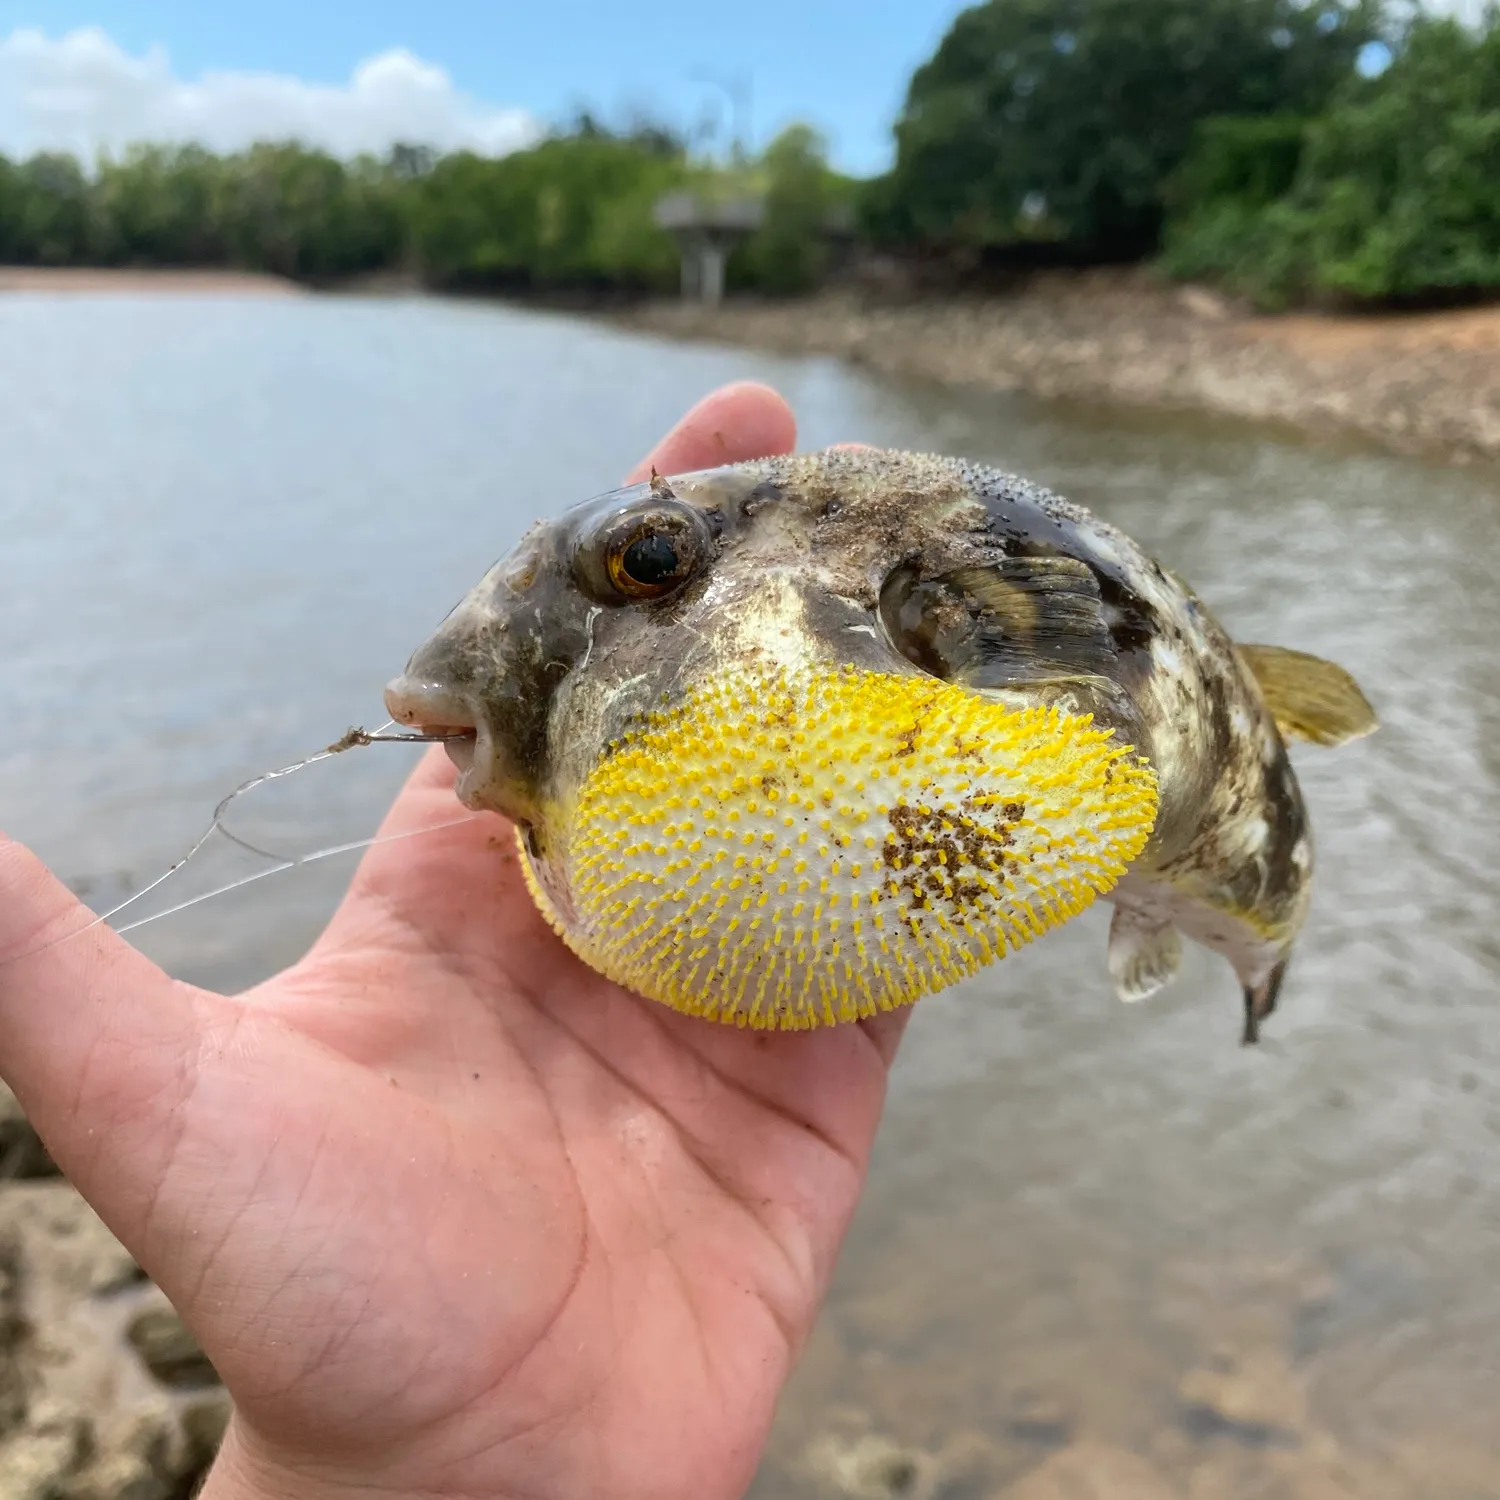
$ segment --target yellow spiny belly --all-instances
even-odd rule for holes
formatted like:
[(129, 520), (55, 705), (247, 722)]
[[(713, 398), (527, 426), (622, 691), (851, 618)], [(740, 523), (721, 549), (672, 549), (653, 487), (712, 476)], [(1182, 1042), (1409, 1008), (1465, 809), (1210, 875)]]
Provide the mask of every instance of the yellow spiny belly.
[(929, 678), (841, 668), (810, 668), (791, 674), (755, 668), (726, 672), (607, 748), (570, 807), (548, 821), (544, 860), (522, 859), (534, 897), (564, 939), (591, 967), (634, 991), (690, 1014), (755, 1028), (803, 1029), (846, 1022), (904, 1005), (954, 983), (1069, 918), (1113, 887), (1148, 839), (1157, 807), (1155, 776), (1130, 746), (1055, 708), (1014, 710)]

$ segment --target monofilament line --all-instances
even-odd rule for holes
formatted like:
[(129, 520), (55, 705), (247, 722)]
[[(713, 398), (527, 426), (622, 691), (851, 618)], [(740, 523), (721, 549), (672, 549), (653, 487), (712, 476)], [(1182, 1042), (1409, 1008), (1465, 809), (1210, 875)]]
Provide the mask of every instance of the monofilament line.
[(173, 878), (198, 855), (217, 833), (229, 842), (261, 858), (275, 861), (270, 869), (254, 872), (154, 914), (131, 921), (113, 930), (123, 934), (264, 879), (340, 855), (449, 829), (477, 820), (485, 815), (471, 812), (428, 827), (352, 841), (291, 857), (261, 848), (231, 831), (223, 821), (230, 807), (241, 796), (357, 746), (379, 743), (430, 743), (466, 738), (462, 733), (385, 733), (395, 725), (389, 720), (374, 732), (354, 727), (332, 744), (290, 765), (250, 778), (225, 796), (216, 806), (210, 825), (183, 857), (143, 888), (73, 932), (8, 959), (1, 968), (41, 954), (80, 937), (97, 926), (108, 923)]

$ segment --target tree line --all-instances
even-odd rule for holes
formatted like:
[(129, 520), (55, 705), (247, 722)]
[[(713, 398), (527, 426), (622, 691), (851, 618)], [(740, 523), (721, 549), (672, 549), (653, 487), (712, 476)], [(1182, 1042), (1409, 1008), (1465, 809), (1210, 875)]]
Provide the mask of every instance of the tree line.
[(681, 140), (656, 125), (612, 132), (587, 117), (534, 146), (496, 159), (463, 151), (441, 156), (411, 145), (349, 162), (293, 142), (260, 144), (238, 154), (216, 155), (195, 146), (138, 146), (87, 171), (75, 157), (48, 152), (14, 164), (0, 156), (0, 263), (52, 266), (230, 267), (277, 274), (316, 284), (397, 271), (443, 289), (654, 291), (674, 286), (679, 271), (676, 244), (653, 220), (656, 201), (670, 191), (757, 197), (765, 203), (762, 226), (730, 263), (731, 284), (781, 292), (803, 290), (819, 279), (826, 249), (821, 227), (840, 203), (849, 204), (855, 184), (829, 169), (822, 141), (807, 127), (789, 128), (758, 158), (727, 170), (694, 160)]
[(1266, 305), (1459, 297), (1500, 290), (1500, 8), (1471, 28), (1391, 0), (989, 0), (962, 12), (908, 87), (890, 172), (858, 183), (831, 171), (821, 139), (803, 125), (786, 131), (757, 158), (726, 168), (698, 159), (673, 131), (649, 123), (611, 131), (586, 116), (531, 148), (498, 159), (410, 147), (348, 163), (293, 143), (268, 143), (234, 155), (147, 145), (89, 167), (57, 153), (0, 164), (0, 263), (243, 267), (318, 282), (395, 269), (440, 288), (662, 291), (676, 282), (677, 250), (653, 220), (654, 203), (671, 190), (763, 198), (764, 225), (730, 260), (730, 286), (796, 293), (824, 275), (829, 214), (847, 210), (867, 248), (930, 261), (1083, 264), (1155, 261), (1170, 275), (1215, 280)]

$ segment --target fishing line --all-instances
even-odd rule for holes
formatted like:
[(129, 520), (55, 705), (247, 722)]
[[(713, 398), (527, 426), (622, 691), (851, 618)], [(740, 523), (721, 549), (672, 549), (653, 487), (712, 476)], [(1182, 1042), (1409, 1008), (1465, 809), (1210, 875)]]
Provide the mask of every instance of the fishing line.
[[(122, 934), (175, 914), (268, 877), (343, 854), (437, 832), (480, 820), (485, 814), (470, 813), (441, 823), (390, 835), (376, 836), (318, 850), (305, 855), (287, 859), (267, 870), (256, 872), (154, 914), (121, 925), (113, 930)], [(116, 915), (121, 906), (90, 923), (91, 927)], [(71, 936), (81, 936), (88, 927)]]
[(301, 855), (288, 855), (261, 848), (229, 829), (224, 820), (230, 807), (239, 797), (355, 747), (376, 743), (438, 743), (472, 738), (472, 733), (387, 733), (395, 724), (390, 719), (374, 732), (352, 727), (340, 739), (294, 763), (250, 778), (226, 795), (216, 806), (209, 826), (183, 857), (143, 888), (71, 933), (7, 959), (0, 969), (44, 953), (109, 922), (169, 881), (193, 860), (217, 834), (230, 843), (258, 857), (274, 861), (271, 869), (254, 872), (155, 914), (130, 921), (113, 930), (121, 935), (269, 877), (343, 854), (440, 831), (478, 820), (485, 814), (473, 812), (427, 827), (347, 842)]

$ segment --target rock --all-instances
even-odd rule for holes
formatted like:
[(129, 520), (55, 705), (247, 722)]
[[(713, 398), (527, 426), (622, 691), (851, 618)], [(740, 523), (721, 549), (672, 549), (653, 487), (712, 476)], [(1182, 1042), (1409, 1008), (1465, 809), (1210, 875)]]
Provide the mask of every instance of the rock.
[(0, 1082), (0, 1180), (32, 1179), (58, 1176), (58, 1171), (14, 1096), (7, 1086)]
[(1074, 1430), (1074, 1420), (1068, 1408), (1058, 1399), (1039, 1392), (1024, 1392), (1017, 1395), (1005, 1417), (1005, 1427), (1010, 1437), (1021, 1444), (1046, 1449), (1064, 1448), (1071, 1442)]
[(1226, 301), (1216, 293), (1204, 287), (1189, 285), (1178, 292), (1178, 302), (1195, 317), (1211, 321), (1223, 321), (1230, 317), (1231, 310)]
[(174, 1310), (169, 1305), (144, 1310), (128, 1325), (127, 1336), (154, 1376), (168, 1386), (197, 1389), (219, 1383), (216, 1372)]
[(227, 1416), (227, 1396), (221, 1388), (203, 1389), (213, 1378), (211, 1369), (161, 1292), (146, 1280), (132, 1259), (72, 1188), (63, 1182), (10, 1183), (0, 1193), (0, 1498), (14, 1500), (182, 1500), (210, 1463)]
[(53, 1500), (61, 1483), (77, 1471), (89, 1455), (90, 1434), (83, 1414), (54, 1402), (37, 1401), (25, 1429), (14, 1433), (0, 1448), (0, 1494), (8, 1500)]
[(1179, 1382), (1180, 1419), (1187, 1435), (1201, 1441), (1226, 1439), (1248, 1448), (1295, 1448), (1299, 1444), (1298, 1430), (1306, 1420), (1306, 1398), (1302, 1381), (1277, 1350), (1253, 1349), (1244, 1352), (1220, 1351)]
[(24, 1420), (26, 1406), (24, 1389), (13, 1352), (25, 1336), (25, 1324), (20, 1315), (13, 1254), (0, 1247), (0, 1439), (13, 1430)]
[(830, 1493), (853, 1500), (925, 1500), (936, 1493), (939, 1467), (932, 1456), (917, 1450), (903, 1447), (882, 1435), (872, 1433), (848, 1440), (829, 1435), (816, 1442), (807, 1454), (807, 1469)]
[(183, 1430), (189, 1446), (189, 1463), (195, 1469), (206, 1469), (218, 1452), (232, 1412), (232, 1406), (227, 1393), (222, 1389), (211, 1395), (207, 1395), (183, 1408), (181, 1415)]
[(68, 1434), (60, 1432), (40, 1433), (23, 1431), (0, 1445), (0, 1494), (8, 1500), (55, 1500), (62, 1483), (76, 1471), (82, 1458), (82, 1452), (77, 1442)]
[(1128, 1451), (1086, 1442), (1060, 1452), (1000, 1493), (995, 1500), (1185, 1500), (1185, 1493), (1146, 1460)]

